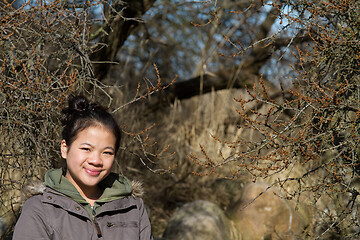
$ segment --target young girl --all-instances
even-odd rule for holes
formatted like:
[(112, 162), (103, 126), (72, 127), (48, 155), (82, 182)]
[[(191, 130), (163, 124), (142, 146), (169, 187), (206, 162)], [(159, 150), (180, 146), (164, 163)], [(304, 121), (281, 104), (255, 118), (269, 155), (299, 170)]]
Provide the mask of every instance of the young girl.
[(103, 239), (110, 240), (116, 239), (131, 240), (152, 240), (150, 222), (145, 208), (141, 198), (134, 196), (133, 192), (136, 192), (129, 180), (123, 176), (111, 172), (116, 152), (119, 147), (121, 132), (114, 118), (100, 106), (95, 103), (89, 103), (86, 98), (79, 96), (69, 99), (69, 107), (63, 110), (64, 118), (62, 122), (64, 125), (61, 144), (61, 155), (66, 161), (66, 169), (54, 169), (47, 172), (45, 176), (45, 186), (42, 193), (28, 199), (24, 205), (13, 235), (13, 239), (18, 240), (72, 239), (77, 240)]

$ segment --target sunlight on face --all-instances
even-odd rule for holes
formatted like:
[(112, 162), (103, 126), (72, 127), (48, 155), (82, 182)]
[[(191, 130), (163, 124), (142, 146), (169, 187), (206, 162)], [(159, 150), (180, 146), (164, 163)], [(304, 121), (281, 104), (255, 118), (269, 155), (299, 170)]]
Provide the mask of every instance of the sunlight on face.
[(61, 142), (61, 154), (64, 159), (66, 159), (67, 167), (66, 178), (77, 188), (80, 193), (89, 192), (93, 192), (98, 188), (97, 184), (110, 174), (115, 155), (115, 143), (116, 139), (113, 133), (109, 129), (102, 126), (91, 126), (79, 132), (76, 138), (69, 147), (64, 140)]

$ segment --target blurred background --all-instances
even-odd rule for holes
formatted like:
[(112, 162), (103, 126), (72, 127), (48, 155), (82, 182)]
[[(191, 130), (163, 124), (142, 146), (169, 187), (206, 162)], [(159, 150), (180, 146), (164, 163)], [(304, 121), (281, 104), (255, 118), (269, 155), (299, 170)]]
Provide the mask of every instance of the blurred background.
[(357, 239), (360, 233), (359, 210), (360, 173), (359, 146), (359, 127), (360, 3), (354, 0), (325, 1), (242, 1), (112, 0), (73, 1), (55, 0), (2, 0), (0, 6), (0, 232), (3, 239), (11, 238), (11, 231), (27, 196), (26, 187), (42, 181), (45, 170), (63, 165), (59, 150), (61, 127), (59, 119), (67, 98), (70, 94), (82, 94), (100, 103), (113, 113), (123, 130), (123, 140), (113, 169), (131, 179), (143, 181), (145, 192), (144, 199), (150, 215), (154, 236), (158, 239)]

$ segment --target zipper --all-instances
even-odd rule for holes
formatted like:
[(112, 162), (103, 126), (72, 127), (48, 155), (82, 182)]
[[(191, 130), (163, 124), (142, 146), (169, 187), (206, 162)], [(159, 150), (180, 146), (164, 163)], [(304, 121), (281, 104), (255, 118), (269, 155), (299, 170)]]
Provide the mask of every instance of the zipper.
[(101, 238), (102, 237), (102, 233), (99, 225), (95, 219), (95, 217), (96, 213), (94, 208), (92, 208), (92, 216), (93, 214), (92, 219), (92, 221), (94, 225), (98, 238)]
[(92, 221), (94, 225), (98, 238), (101, 238), (102, 236), (101, 230), (99, 226), (99, 225), (95, 219), (94, 217), (92, 220)]

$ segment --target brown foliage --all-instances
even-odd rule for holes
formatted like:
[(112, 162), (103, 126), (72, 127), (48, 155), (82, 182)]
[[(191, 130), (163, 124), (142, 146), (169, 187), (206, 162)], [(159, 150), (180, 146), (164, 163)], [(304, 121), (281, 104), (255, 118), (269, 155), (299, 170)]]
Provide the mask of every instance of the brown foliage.
[[(359, 99), (358, 95), (359, 75), (359, 2), (348, 0), (335, 1), (275, 1), (267, 4), (262, 1), (224, 1), (229, 9), (214, 9), (206, 21), (192, 21), (195, 28), (208, 27), (208, 41), (204, 43), (204, 50), (209, 49), (216, 32), (222, 25), (222, 18), (228, 10), (240, 20), (216, 47), (221, 49), (219, 54), (203, 54), (195, 75), (187, 81), (162, 85), (161, 72), (166, 71), (169, 61), (163, 61), (160, 70), (155, 66), (154, 81), (145, 80), (145, 88), (141, 84), (135, 89), (114, 87), (111, 79), (100, 82), (108, 73), (110, 64), (116, 62), (116, 54), (133, 28), (141, 22), (139, 16), (152, 6), (153, 1), (129, 1), (132, 5), (126, 8), (123, 1), (115, 1), (113, 8), (104, 0), (104, 19), (97, 21), (89, 16), (89, 5), (77, 6), (60, 1), (42, 2), (38, 5), (28, 3), (16, 9), (4, 1), (0, 3), (1, 20), (0, 25), (0, 104), (1, 119), (0, 152), (1, 156), (0, 187), (1, 216), (10, 209), (14, 212), (18, 212), (19, 192), (27, 180), (41, 178), (43, 170), (58, 165), (59, 111), (69, 93), (84, 93), (108, 105), (121, 122), (125, 135), (116, 170), (141, 179), (151, 179), (147, 185), (151, 196), (145, 197), (156, 207), (152, 216), (159, 235), (170, 214), (178, 204), (205, 197), (218, 203), (223, 208), (229, 205), (230, 193), (214, 187), (214, 178), (224, 177), (251, 180), (263, 179), (273, 186), (280, 186), (284, 199), (294, 199), (297, 204), (304, 198), (314, 204), (316, 220), (322, 219), (320, 227), (313, 226), (307, 236), (345, 235), (350, 238), (357, 236), (359, 224), (356, 219), (359, 189), (355, 187), (359, 177)], [(279, 89), (267, 78), (270, 74), (261, 75), (261, 70), (278, 50), (281, 56), (275, 61), (284, 62), (285, 56), (293, 61), (291, 66), (296, 73), (292, 86)], [(238, 91), (234, 102), (222, 101), (217, 90), (228, 88), (243, 88), (247, 91)], [(285, 27), (275, 34), (270, 31), (278, 18), (302, 30), (291, 32)], [(161, 114), (160, 100), (164, 96), (174, 107), (167, 119)], [(170, 175), (152, 175), (169, 172), (174, 164), (163, 161), (169, 157), (178, 159), (179, 165)], [(211, 74), (205, 68), (207, 62), (220, 67)], [(152, 105), (142, 104), (152, 94)], [(234, 105), (239, 115), (228, 114)], [(192, 97), (197, 94), (203, 95), (198, 99), (178, 100)], [(154, 118), (161, 131), (154, 131)], [(151, 36), (146, 41), (163, 42)], [(134, 97), (126, 95), (127, 91), (136, 93)], [(191, 176), (190, 171), (206, 177)], [(265, 4), (263, 22), (260, 13)], [(140, 103), (134, 108), (129, 108), (133, 102)], [(209, 142), (209, 128), (214, 141)], [(170, 43), (165, 50), (175, 49)], [(161, 89), (166, 94), (155, 96)], [(199, 139), (202, 145), (194, 148)], [(236, 36), (247, 36), (237, 41)], [(234, 34), (239, 27), (241, 34)], [(187, 157), (185, 152), (194, 152)], [(250, 25), (259, 20), (260, 24)]]
[[(258, 179), (267, 179), (272, 186), (276, 185), (280, 186), (286, 199), (294, 199), (299, 203), (302, 195), (311, 196), (313, 203), (321, 201), (328, 196), (327, 202), (340, 197), (344, 199), (344, 204), (317, 207), (316, 216), (329, 223), (328, 228), (312, 232), (313, 236), (321, 237), (332, 232), (338, 236), (358, 236), (359, 223), (352, 217), (357, 211), (359, 190), (356, 186), (360, 172), (359, 143), (360, 139), (359, 128), (359, 98), (357, 92), (359, 81), (360, 50), (359, 39), (359, 4), (355, 1), (297, 1), (287, 3), (291, 10), (285, 12), (283, 3), (271, 5), (279, 9), (281, 18), (287, 18), (289, 22), (299, 24), (313, 41), (309, 44), (296, 46), (292, 52), (298, 62), (293, 68), (297, 71), (297, 79), (293, 79), (293, 87), (283, 90), (281, 95), (273, 94), (273, 89), (268, 87), (262, 77), (257, 83), (247, 85), (247, 96), (241, 95), (234, 100), (238, 103), (239, 128), (254, 132), (255, 138), (241, 138), (230, 142), (214, 135), (213, 139), (233, 150), (231, 154), (226, 156), (220, 154), (217, 158), (213, 156), (200, 144), (200, 154), (192, 154), (188, 157), (203, 168), (196, 174), (224, 176), (232, 179), (247, 173), (251, 175), (254, 182)], [(224, 172), (223, 168), (232, 168), (232, 173)], [(328, 215), (323, 215), (327, 211), (332, 212)]]
[[(93, 21), (88, 10), (90, 5), (77, 6), (59, 1), (41, 2), (34, 4), (30, 1), (24, 1), (23, 5), (15, 7), (10, 3), (2, 2), (0, 6), (1, 21), (0, 26), (0, 152), (0, 217), (11, 227), (24, 200), (21, 193), (24, 187), (34, 181), (41, 181), (46, 169), (62, 166), (62, 162), (59, 154), (60, 128), (60, 114), (66, 99), (71, 94), (84, 94), (103, 103), (108, 102), (117, 114), (131, 103), (145, 99), (154, 93), (169, 86), (162, 85), (159, 73), (155, 66), (156, 76), (155, 85), (139, 86), (136, 95), (132, 101), (126, 103), (127, 99), (118, 99), (117, 105), (111, 105), (113, 100), (109, 92), (109, 87), (95, 79), (93, 63), (90, 59), (90, 54), (94, 53), (93, 46), (101, 43), (92, 41), (92, 33)], [(157, 149), (156, 144), (148, 135), (148, 128), (137, 129), (133, 126), (124, 126), (124, 132), (128, 139), (127, 145), (123, 148), (128, 155), (132, 155), (145, 166), (154, 171), (150, 166), (158, 158), (164, 155), (166, 148)], [(119, 90), (113, 86), (112, 91)], [(122, 17), (118, 12), (117, 18)]]

